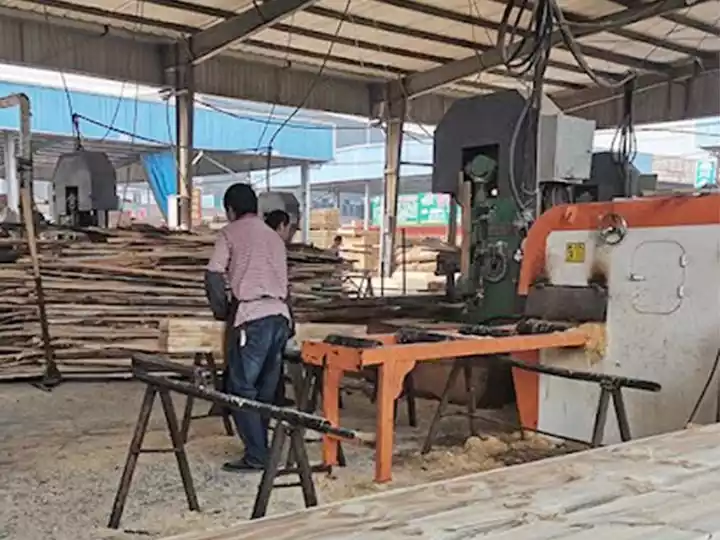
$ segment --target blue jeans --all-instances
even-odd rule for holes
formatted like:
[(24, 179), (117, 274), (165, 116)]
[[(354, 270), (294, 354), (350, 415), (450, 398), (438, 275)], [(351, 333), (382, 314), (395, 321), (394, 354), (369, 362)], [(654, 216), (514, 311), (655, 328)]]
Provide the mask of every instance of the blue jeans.
[[(289, 337), (289, 324), (286, 317), (275, 315), (248, 322), (240, 328), (234, 328), (229, 342), (228, 391), (233, 395), (269, 404), (273, 403), (281, 371), (283, 350)], [(266, 464), (268, 456), (268, 430), (269, 420), (252, 411), (243, 410), (233, 412), (233, 417), (239, 434), (245, 446), (244, 460), (248, 463), (260, 467)], [(240, 346), (241, 329), (245, 331), (246, 337), (245, 346)]]

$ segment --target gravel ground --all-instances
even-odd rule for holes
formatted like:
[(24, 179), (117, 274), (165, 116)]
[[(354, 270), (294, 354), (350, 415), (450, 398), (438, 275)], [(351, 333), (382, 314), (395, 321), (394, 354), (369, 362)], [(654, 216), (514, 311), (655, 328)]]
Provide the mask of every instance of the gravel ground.
[[(225, 436), (219, 418), (196, 419), (191, 428), (188, 454), (202, 512), (188, 512), (174, 457), (167, 454), (141, 455), (121, 525), (118, 532), (105, 528), (144, 388), (133, 382), (112, 383), (65, 383), (49, 394), (25, 385), (0, 385), (0, 539), (45, 540), (147, 539), (227, 525), (249, 517), (260, 474), (245, 475), (222, 472), (219, 467), (226, 459), (241, 455), (241, 445), (236, 439)], [(443, 425), (443, 444), (461, 442), (454, 446), (441, 446), (426, 456), (417, 455), (436, 403), (418, 400), (420, 428), (408, 428), (403, 405), (398, 423), (394, 482), (381, 486), (373, 484), (373, 450), (346, 445), (349, 466), (315, 478), (321, 503), (508, 465), (565, 451), (536, 438), (521, 440), (516, 433), (483, 439), (475, 437), (466, 440), (466, 419), (448, 418)], [(346, 398), (342, 425), (372, 431), (374, 410), (365, 396), (357, 391)], [(274, 491), (268, 513), (274, 514), (302, 507), (302, 500), (298, 488)], [(160, 447), (169, 443), (160, 406), (155, 408), (145, 446)], [(319, 460), (319, 444), (310, 444), (311, 459)]]

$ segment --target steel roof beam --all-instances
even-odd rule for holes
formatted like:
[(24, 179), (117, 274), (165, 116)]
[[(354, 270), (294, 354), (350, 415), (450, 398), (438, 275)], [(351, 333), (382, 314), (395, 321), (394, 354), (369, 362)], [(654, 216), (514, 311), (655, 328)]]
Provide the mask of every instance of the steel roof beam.
[[(362, 69), (370, 69), (375, 71), (389, 73), (395, 76), (405, 76), (411, 73), (410, 71), (371, 62), (355, 60), (343, 57), (335, 56), (328, 57), (323, 53), (290, 47), (283, 44), (273, 44), (256, 40), (250, 39), (244, 41), (243, 44), (252, 47), (264, 50), (271, 50), (286, 55), (294, 55), (329, 63), (334, 63)], [(507, 88), (482, 82), (462, 81), (458, 81), (453, 85), (455, 89), (470, 93), (479, 90), (485, 90), (493, 92), (507, 90)]]
[[(615, 28), (607, 32), (630, 40), (648, 44), (656, 48), (660, 48), (693, 57), (701, 57), (708, 53), (699, 49), (687, 46), (681, 43), (677, 43), (645, 33), (625, 28)], [(571, 23), (592, 23), (593, 19), (578, 13), (563, 10), (564, 15), (566, 20)], [(638, 4), (632, 0), (610, 0), (615, 3), (627, 8), (632, 8)], [(580, 49), (588, 56), (595, 56), (591, 51), (585, 50), (588, 47), (580, 42)], [(489, 0), (495, 3), (505, 5), (507, 0)], [(627, 63), (628, 67), (633, 67), (633, 63)], [(665, 18), (673, 16), (667, 14)], [(528, 2), (531, 7), (533, 2)], [(633, 56), (629, 58), (636, 60)], [(654, 71), (649, 69), (645, 71)]]
[[(704, 74), (720, 71), (720, 57), (716, 56), (714, 59), (701, 62), (693, 62), (682, 64), (677, 64), (671, 68), (668, 76), (662, 76), (655, 74), (647, 74), (639, 76), (635, 82), (636, 94), (672, 83), (684, 80), (690, 80)], [(596, 87), (575, 92), (571, 92), (553, 96), (555, 103), (567, 113), (571, 113), (587, 109), (594, 106), (622, 99), (623, 95), (623, 89), (612, 89)]]
[[(408, 0), (376, 0), (382, 3), (424, 14), (479, 27), (483, 29), (498, 32), (501, 27), (501, 23), (482, 17), (474, 16), (442, 8), (422, 2), (416, 2)], [(664, 66), (654, 62), (650, 62), (616, 51), (579, 43), (580, 49), (586, 56), (619, 64), (645, 71), (663, 72)], [(582, 69), (575, 65), (551, 60), (549, 66), (582, 73)], [(635, 33), (634, 38), (638, 40), (645, 37), (643, 34)], [(489, 0), (504, 5), (508, 0)], [(530, 32), (520, 32), (525, 36)], [(570, 17), (566, 12), (566, 16), (570, 21)]]
[(209, 59), (227, 49), (237, 42), (248, 38), (296, 12), (308, 7), (317, 0), (266, 0), (245, 11), (195, 34), (190, 39), (190, 62), (195, 65)]
[[(669, 13), (662, 16), (662, 18), (675, 23), (678, 25), (692, 28), (711, 35), (713, 36), (720, 37), (720, 28), (707, 22), (701, 21), (683, 14), (677, 13)], [(634, 0), (610, 0), (614, 3), (626, 7), (632, 7), (634, 3)], [(690, 4), (688, 7), (692, 7)]]
[[(392, 55), (443, 64), (454, 59), (436, 55), (419, 52), (413, 50), (339, 36), (311, 29), (283, 23), (275, 23), (271, 28), (278, 31), (324, 41), (335, 41), (340, 44)], [(346, 62), (344, 58), (336, 56), (328, 58), (329, 62), (343, 63), (357, 67), (364, 65), (375, 70), (386, 71), (395, 75), (401, 74), (405, 75), (410, 73), (406, 70), (397, 70), (375, 64), (352, 62)], [(179, 2), (175, 0), (146, 0), (151, 3), (165, 7), (170, 7), (189, 11), (195, 9), (195, 5), (183, 1)], [(226, 19), (234, 16), (233, 12), (208, 6), (198, 6), (198, 11), (205, 15)], [(311, 13), (317, 10), (319, 16), (341, 19), (344, 14), (318, 7), (310, 7), (307, 11)], [(549, 85), (574, 89), (580, 89), (586, 85), (555, 79), (547, 79)], [(318, 55), (312, 51), (294, 48), (288, 53), (311, 58), (324, 58), (324, 55)], [(559, 62), (552, 62), (553, 67), (576, 72), (582, 71), (576, 66)], [(468, 82), (465, 87), (474, 87), (482, 89), (503, 89), (493, 85)], [(268, 44), (264, 47), (273, 50), (287, 49), (277, 44)], [(160, 21), (150, 20), (144, 20), (145, 24), (164, 27)], [(476, 48), (472, 42), (464, 42), (460, 44), (466, 48)], [(261, 48), (265, 42), (253, 41), (252, 46)], [(500, 69), (489, 71), (497, 75), (507, 75)], [(352, 24), (356, 22), (351, 14), (346, 21)], [(430, 35), (442, 40), (443, 36)], [(397, 27), (396, 31), (402, 31), (403, 27)], [(531, 76), (521, 78), (530, 81)], [(604, 73), (605, 76), (612, 76), (612, 73)], [(37, 0), (42, 2), (48, 0)]]
[(144, 0), (146, 3), (155, 5), (198, 14), (221, 19), (228, 19), (237, 15), (235, 12), (211, 6), (202, 5), (184, 0)]
[[(392, 100), (415, 97), (432, 91), (454, 81), (465, 78), (477, 73), (503, 64), (502, 55), (498, 49), (491, 49), (479, 55), (474, 55), (428, 70), (412, 74), (400, 80), (388, 83), (388, 99)], [(661, 0), (651, 5), (642, 4), (593, 21), (606, 24), (606, 28), (600, 29), (596, 27), (577, 29), (574, 34), (577, 39), (600, 33), (614, 27), (630, 24), (662, 15), (687, 7), (688, 0)], [(551, 46), (558, 46), (564, 41), (560, 31), (555, 31), (551, 36)], [(532, 48), (533, 44), (529, 42), (522, 47), (521, 54), (527, 54)], [(515, 44), (508, 47), (511, 54), (520, 48), (520, 44)]]
[(92, 16), (125, 22), (132, 24), (142, 25), (169, 30), (182, 34), (197, 31), (194, 28), (187, 25), (178, 24), (166, 21), (157, 20), (134, 14), (112, 11), (100, 8), (69, 2), (62, 0), (24, 0), (28, 3), (52, 8), (61, 9)]
[[(280, 23), (273, 26), (273, 29), (279, 31), (323, 41), (334, 41), (339, 44), (366, 50), (372, 52), (381, 53), (440, 64), (444, 64), (454, 60), (451, 58), (445, 57), (377, 43), (340, 36), (305, 28)], [(557, 79), (545, 79), (549, 85), (568, 88), (580, 89), (588, 85)], [(501, 76), (509, 77), (502, 69), (493, 69), (488, 72)], [(520, 80), (531, 81), (533, 77), (529, 75), (520, 78)]]

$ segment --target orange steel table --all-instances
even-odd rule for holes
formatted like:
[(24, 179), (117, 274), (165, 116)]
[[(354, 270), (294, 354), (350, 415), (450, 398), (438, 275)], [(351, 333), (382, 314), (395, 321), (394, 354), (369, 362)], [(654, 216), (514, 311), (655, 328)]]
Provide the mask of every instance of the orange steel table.
[[(323, 368), (323, 415), (335, 425), (339, 424), (339, 401), (340, 383), (345, 372), (358, 372), (372, 366), (377, 368), (379, 377), (377, 407), (375, 474), (375, 482), (389, 482), (392, 478), (392, 460), (394, 429), (394, 401), (399, 396), (405, 376), (420, 362), (433, 362), (462, 357), (502, 354), (519, 354), (553, 348), (579, 347), (586, 344), (588, 337), (585, 331), (573, 329), (567, 331), (542, 334), (501, 337), (477, 337), (448, 332), (442, 333), (456, 339), (440, 342), (426, 343), (398, 344), (394, 334), (371, 335), (366, 337), (384, 343), (382, 347), (364, 349), (330, 344), (319, 341), (305, 341), (302, 346), (303, 363)], [(323, 460), (326, 465), (337, 465), (338, 441), (328, 437), (323, 438)]]

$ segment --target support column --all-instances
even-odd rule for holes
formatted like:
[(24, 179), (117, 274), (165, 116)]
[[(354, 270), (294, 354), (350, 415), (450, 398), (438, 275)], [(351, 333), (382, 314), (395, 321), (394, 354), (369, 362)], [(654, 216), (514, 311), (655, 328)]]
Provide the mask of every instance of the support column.
[[(454, 194), (449, 195), (449, 209), (448, 220), (447, 243), (454, 248), (457, 248), (457, 228), (458, 204)], [(456, 289), (455, 286), (455, 274), (454, 269), (446, 272), (446, 293), (449, 298), (454, 298)], [(449, 267), (453, 267), (455, 265), (448, 265)]]
[(397, 218), (400, 166), (404, 123), (406, 111), (406, 100), (386, 103), (386, 125), (385, 162), (383, 191), (384, 191), (383, 201), (381, 247), (381, 263), (384, 269), (384, 275), (389, 278), (394, 271), (395, 263), (394, 251), (395, 245), (395, 234), (397, 226)]
[(303, 243), (308, 243), (310, 235), (310, 224), (311, 200), (310, 171), (309, 164), (303, 163), (301, 166), (301, 210), (301, 238)]
[(13, 133), (6, 133), (3, 143), (4, 149), (4, 163), (5, 167), (4, 176), (7, 185), (8, 207), (19, 214), (20, 208), (20, 190), (19, 181), (17, 173), (17, 144), (16, 139)]
[(363, 212), (364, 224), (364, 229), (365, 231), (369, 230), (371, 221), (371, 201), (370, 182), (366, 182), (364, 186), (364, 208)]
[(174, 84), (176, 108), (176, 135), (177, 145), (176, 150), (177, 170), (176, 174), (178, 202), (178, 224), (180, 229), (189, 231), (192, 227), (192, 219), (191, 204), (193, 188), (192, 170), (193, 165), (194, 86), (192, 65), (187, 59), (187, 53), (183, 53), (185, 44), (180, 43), (178, 47), (178, 62), (176, 67)]

